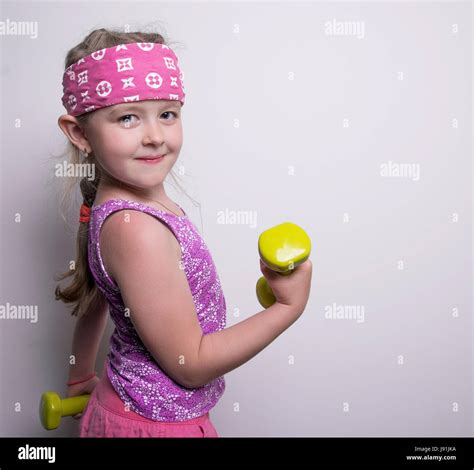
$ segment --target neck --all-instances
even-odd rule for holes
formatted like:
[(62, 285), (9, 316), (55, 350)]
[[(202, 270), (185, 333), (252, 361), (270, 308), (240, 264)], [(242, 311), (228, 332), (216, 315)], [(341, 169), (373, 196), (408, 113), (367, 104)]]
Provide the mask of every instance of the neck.
[(100, 198), (105, 195), (108, 198), (122, 198), (136, 200), (149, 200), (161, 202), (165, 204), (170, 201), (165, 191), (163, 183), (160, 183), (159, 185), (152, 188), (139, 188), (124, 184), (125, 183), (119, 182), (115, 183), (107, 177), (101, 177), (101, 179), (97, 191), (96, 198)]

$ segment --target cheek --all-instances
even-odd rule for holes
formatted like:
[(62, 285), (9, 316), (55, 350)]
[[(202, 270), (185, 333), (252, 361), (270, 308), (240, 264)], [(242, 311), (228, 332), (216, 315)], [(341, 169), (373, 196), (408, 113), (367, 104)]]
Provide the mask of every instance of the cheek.
[(107, 132), (102, 135), (103, 142), (109, 147), (113, 148), (122, 145), (127, 142), (127, 137), (129, 137), (130, 131), (126, 129), (127, 132), (124, 132), (124, 130), (120, 130), (116, 128), (110, 128)]
[(133, 147), (133, 140), (131, 131), (123, 132), (125, 131), (110, 128), (107, 132), (103, 132), (98, 140), (100, 147), (100, 153), (105, 160), (109, 160), (113, 157), (117, 158), (123, 155), (128, 155), (130, 152), (130, 147)]
[(100, 160), (100, 163), (108, 170), (119, 169), (121, 160), (123, 162), (128, 156), (130, 152), (122, 132), (117, 132), (117, 130), (109, 128), (110, 129), (105, 130), (95, 137), (97, 156)]
[(169, 140), (175, 148), (180, 148), (182, 145), (183, 135), (182, 130), (183, 129), (179, 128), (177, 130), (170, 135)]

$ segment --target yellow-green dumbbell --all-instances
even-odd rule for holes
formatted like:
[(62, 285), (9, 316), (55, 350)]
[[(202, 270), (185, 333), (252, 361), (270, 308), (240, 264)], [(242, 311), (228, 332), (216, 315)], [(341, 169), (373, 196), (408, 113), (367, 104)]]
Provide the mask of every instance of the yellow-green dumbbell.
[(56, 429), (59, 425), (62, 417), (75, 415), (81, 413), (85, 408), (91, 394), (85, 394), (73, 397), (61, 399), (57, 393), (52, 391), (47, 391), (42, 394), (39, 407), (39, 412), (40, 420), (44, 428), (48, 430)]
[[(289, 222), (284, 222), (269, 229), (261, 233), (258, 240), (258, 249), (261, 260), (268, 268), (283, 275), (290, 275), (295, 268), (307, 260), (310, 254), (311, 248), (311, 242), (309, 237), (305, 231), (297, 225)], [(270, 307), (276, 300), (276, 299), (265, 277), (261, 276), (257, 282), (256, 289), (257, 297), (261, 305), (265, 308)]]

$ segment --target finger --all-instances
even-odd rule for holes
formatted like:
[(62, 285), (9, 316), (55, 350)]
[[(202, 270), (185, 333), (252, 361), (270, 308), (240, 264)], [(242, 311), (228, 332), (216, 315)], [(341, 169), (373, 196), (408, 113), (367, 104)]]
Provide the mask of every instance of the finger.
[(260, 265), (261, 271), (265, 273), (266, 274), (271, 274), (272, 272), (265, 264), (260, 258)]
[(309, 259), (308, 259), (303, 263), (300, 265), (304, 268), (303, 269), (311, 270), (312, 268), (312, 261)]
[(264, 276), (264, 277), (268, 279), (269, 278), (272, 276), (272, 273), (269, 269), (269, 268), (262, 264), (261, 265), (261, 272)]

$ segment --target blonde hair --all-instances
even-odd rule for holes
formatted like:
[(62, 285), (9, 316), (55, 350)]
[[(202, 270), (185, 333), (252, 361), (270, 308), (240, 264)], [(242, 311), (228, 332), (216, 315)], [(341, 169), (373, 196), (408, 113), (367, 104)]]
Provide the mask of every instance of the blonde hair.
[[(60, 300), (67, 304), (73, 304), (71, 315), (81, 317), (87, 313), (106, 306), (106, 300), (97, 287), (88, 263), (88, 240), (89, 224), (81, 221), (78, 228), (76, 243), (76, 260), (71, 269), (55, 277), (55, 281), (61, 281), (68, 277), (72, 277), (70, 284), (62, 289), (58, 283), (55, 289), (55, 300)], [(124, 43), (144, 42), (170, 45), (161, 34), (154, 32), (127, 32), (115, 31), (102, 28), (91, 31), (81, 43), (70, 49), (66, 56), (65, 63), (65, 69), (80, 59), (96, 51)], [(101, 176), (99, 167), (92, 152), (85, 160), (81, 158), (80, 150), (67, 139), (65, 151), (58, 157), (62, 158), (67, 157), (68, 163), (74, 165), (82, 163), (94, 164), (95, 170), (95, 179), (92, 181), (86, 177), (71, 177), (65, 178), (65, 183), (61, 196), (60, 210), (62, 219), (66, 220), (64, 215), (72, 203), (72, 193), (79, 183), (83, 199), (89, 207), (93, 205)], [(86, 113), (76, 117), (81, 126), (85, 125), (92, 113)], [(201, 205), (188, 195), (179, 183), (172, 169), (170, 173), (177, 185), (187, 196), (199, 206)]]

